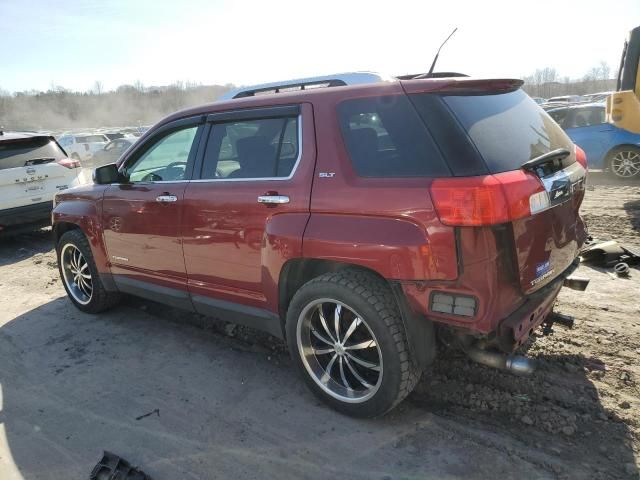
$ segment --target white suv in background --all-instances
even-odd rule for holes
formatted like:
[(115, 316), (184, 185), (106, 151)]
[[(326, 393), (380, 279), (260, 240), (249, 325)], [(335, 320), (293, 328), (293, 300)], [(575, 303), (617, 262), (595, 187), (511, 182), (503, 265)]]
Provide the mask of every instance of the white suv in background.
[(83, 161), (91, 160), (94, 154), (103, 148), (110, 140), (105, 134), (97, 134), (88, 133), (82, 134), (64, 135), (58, 138), (58, 141), (62, 147), (66, 150), (71, 158)]
[(79, 184), (80, 164), (78, 160), (68, 158), (65, 152), (52, 136), (28, 133), (4, 132), (0, 130), (0, 234), (38, 228), (50, 224), (53, 197), (56, 193)]

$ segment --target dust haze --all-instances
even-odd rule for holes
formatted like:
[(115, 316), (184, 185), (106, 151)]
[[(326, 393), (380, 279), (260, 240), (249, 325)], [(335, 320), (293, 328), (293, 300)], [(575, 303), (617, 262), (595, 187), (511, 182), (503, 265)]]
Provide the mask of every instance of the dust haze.
[(204, 86), (178, 82), (169, 86), (155, 87), (146, 87), (139, 82), (133, 85), (123, 85), (112, 91), (104, 92), (100, 82), (96, 82), (90, 92), (74, 92), (61, 87), (52, 87), (45, 92), (33, 91), (10, 93), (0, 91), (0, 125), (9, 130), (42, 130), (55, 131), (84, 128), (151, 125), (167, 115), (181, 109), (213, 102), (221, 95), (232, 88), (232, 85), (220, 85)]

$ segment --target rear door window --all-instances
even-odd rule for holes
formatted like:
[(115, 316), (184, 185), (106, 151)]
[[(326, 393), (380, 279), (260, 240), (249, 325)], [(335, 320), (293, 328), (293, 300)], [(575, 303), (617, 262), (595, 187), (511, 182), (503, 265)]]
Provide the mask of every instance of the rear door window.
[(346, 100), (338, 106), (339, 119), (344, 141), (357, 175), (364, 177), (432, 177), (451, 176), (450, 171), (432, 137), (409, 100), (405, 95)]
[(548, 112), (549, 116), (551, 116), (560, 126), (564, 127), (564, 122), (566, 121), (568, 109), (560, 109), (556, 110), (552, 110)]
[(497, 94), (443, 96), (444, 101), (464, 128), (480, 153), (491, 173), (496, 173), (518, 169), (526, 162), (543, 154), (559, 148), (565, 148), (572, 150), (573, 144), (557, 123), (522, 90), (517, 90), (512, 92)]
[(21, 139), (13, 141), (8, 141), (0, 142), (0, 170), (23, 167), (31, 165), (53, 162), (67, 157), (55, 141), (47, 137), (37, 137), (35, 138)]
[(299, 155), (300, 146), (298, 128), (299, 117), (295, 116), (225, 122), (212, 125), (205, 155), (202, 175), (202, 179), (240, 179), (285, 178), (291, 176)]
[(605, 108), (594, 107), (592, 108), (585, 108), (575, 109), (573, 117), (567, 128), (577, 128), (598, 125), (605, 123)]

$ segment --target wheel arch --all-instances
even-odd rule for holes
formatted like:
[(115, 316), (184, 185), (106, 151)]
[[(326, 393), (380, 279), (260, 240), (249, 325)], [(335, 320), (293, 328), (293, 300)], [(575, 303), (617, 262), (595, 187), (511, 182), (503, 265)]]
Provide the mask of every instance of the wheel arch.
[(314, 258), (295, 258), (287, 261), (281, 270), (279, 280), (279, 311), (283, 334), (286, 339), (286, 318), (289, 305), (297, 290), (309, 281), (326, 273), (335, 272), (346, 269), (363, 271), (376, 277), (388, 284), (397, 304), (404, 325), (410, 352), (414, 362), (422, 368), (426, 368), (434, 361), (436, 353), (435, 332), (433, 324), (430, 320), (412, 310), (400, 283), (388, 280), (378, 272), (362, 265), (338, 261)]
[[(53, 225), (52, 230), (54, 240), (54, 244), (57, 245), (63, 234), (71, 230), (83, 230), (78, 224), (71, 222), (64, 221), (60, 221)], [(85, 234), (86, 236), (86, 232), (82, 232)]]

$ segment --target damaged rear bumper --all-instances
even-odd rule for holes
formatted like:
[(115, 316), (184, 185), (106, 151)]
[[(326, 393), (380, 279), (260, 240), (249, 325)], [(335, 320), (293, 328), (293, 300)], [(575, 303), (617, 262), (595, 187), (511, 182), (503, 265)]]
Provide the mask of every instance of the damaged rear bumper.
[(499, 323), (497, 330), (497, 343), (500, 349), (506, 352), (511, 352), (524, 343), (533, 331), (544, 322), (552, 311), (556, 299), (563, 286), (579, 290), (585, 290), (589, 280), (571, 276), (579, 266), (579, 260), (577, 260), (552, 282), (543, 288), (528, 296), (524, 304)]

